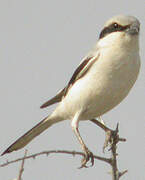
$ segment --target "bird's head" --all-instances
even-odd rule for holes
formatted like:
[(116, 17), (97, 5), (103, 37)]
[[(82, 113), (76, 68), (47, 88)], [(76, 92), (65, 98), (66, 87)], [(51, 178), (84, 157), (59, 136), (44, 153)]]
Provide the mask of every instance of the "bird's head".
[[(140, 28), (140, 23), (137, 18), (133, 17), (134, 16), (119, 15), (117, 16), (115, 16), (107, 21), (104, 26), (103, 29), (100, 34), (99, 39), (101, 41), (100, 44), (101, 46), (105, 46), (111, 44), (124, 43), (128, 43), (133, 45), (134, 44), (134, 42), (138, 41), (138, 37)], [(135, 44), (139, 44), (137, 43), (135, 43)]]
[(104, 26), (103, 30), (101, 32), (99, 37), (100, 39), (103, 38), (108, 35), (112, 33), (121, 32), (128, 33), (126, 34), (133, 35), (138, 35), (139, 33), (140, 28), (140, 24), (137, 18), (136, 18), (132, 16), (118, 15), (120, 16), (115, 16), (107, 21)]

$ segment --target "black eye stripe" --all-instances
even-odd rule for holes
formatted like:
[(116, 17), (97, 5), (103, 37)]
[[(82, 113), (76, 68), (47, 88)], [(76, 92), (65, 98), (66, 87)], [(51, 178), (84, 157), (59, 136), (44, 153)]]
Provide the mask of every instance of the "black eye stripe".
[(104, 28), (101, 32), (99, 38), (100, 39), (104, 37), (108, 34), (112, 33), (113, 32), (121, 31), (125, 31), (129, 26), (130, 25), (122, 26), (116, 23), (114, 23), (109, 26)]

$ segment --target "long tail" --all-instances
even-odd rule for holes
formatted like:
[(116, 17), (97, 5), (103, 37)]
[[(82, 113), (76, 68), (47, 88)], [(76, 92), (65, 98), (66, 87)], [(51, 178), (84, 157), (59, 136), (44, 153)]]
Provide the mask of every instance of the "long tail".
[(7, 153), (11, 153), (10, 152), (18, 150), (24, 147), (25, 146), (37, 136), (40, 134), (49, 127), (55, 123), (59, 122), (59, 120), (55, 118), (56, 119), (52, 118), (50, 117), (52, 116), (48, 116), (35, 126), (27, 132), (17, 140), (4, 151), (1, 155), (3, 155)]

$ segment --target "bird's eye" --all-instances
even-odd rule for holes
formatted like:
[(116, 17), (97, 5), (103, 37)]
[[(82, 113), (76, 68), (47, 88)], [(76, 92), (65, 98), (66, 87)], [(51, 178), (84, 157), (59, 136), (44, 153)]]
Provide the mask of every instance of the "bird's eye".
[(116, 30), (119, 26), (117, 23), (114, 23), (113, 26)]

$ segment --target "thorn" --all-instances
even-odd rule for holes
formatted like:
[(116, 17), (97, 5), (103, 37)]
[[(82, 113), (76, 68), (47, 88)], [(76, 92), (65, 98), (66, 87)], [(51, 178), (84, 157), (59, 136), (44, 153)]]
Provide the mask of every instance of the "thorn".
[(73, 157), (75, 157), (75, 151), (73, 151), (72, 154)]
[(36, 158), (36, 156), (31, 157), (35, 160)]
[(119, 172), (119, 177), (120, 177), (127, 173), (129, 171), (127, 170), (126, 170), (122, 172)]
[(116, 130), (115, 129), (115, 134), (118, 134), (119, 130), (119, 123), (117, 123)]
[(124, 138), (120, 138), (117, 140), (124, 142), (127, 140)]

